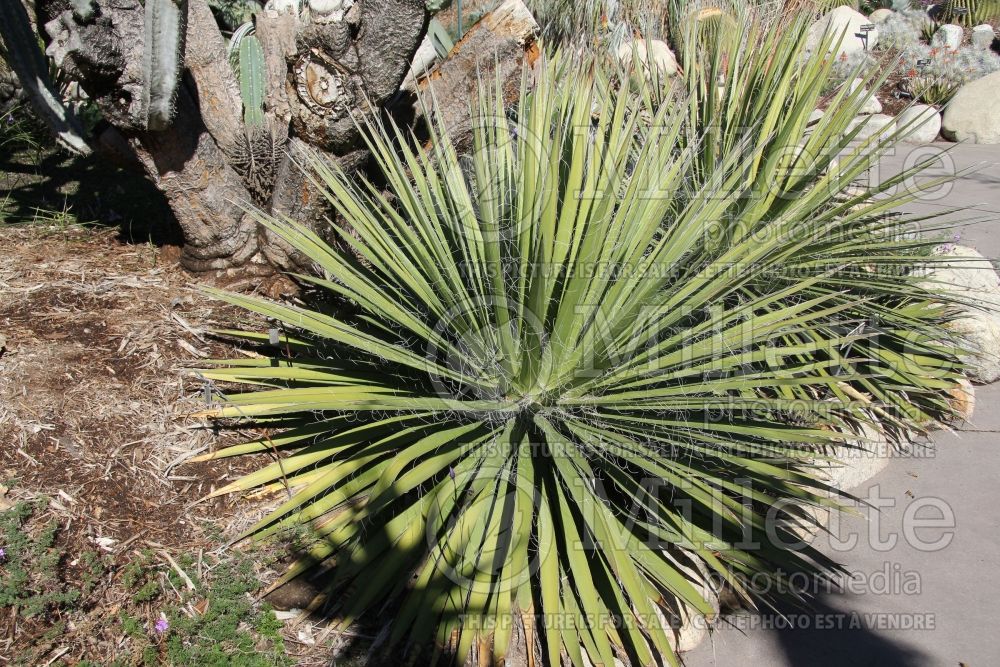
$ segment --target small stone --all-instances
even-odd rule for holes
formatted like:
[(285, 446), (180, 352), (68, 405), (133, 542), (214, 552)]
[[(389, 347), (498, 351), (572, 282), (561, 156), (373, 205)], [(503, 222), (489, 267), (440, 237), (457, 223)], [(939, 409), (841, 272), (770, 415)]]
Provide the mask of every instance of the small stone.
[(860, 432), (844, 432), (846, 443), (827, 448), (821, 453), (835, 460), (829, 461), (817, 462), (816, 477), (830, 486), (840, 490), (850, 490), (862, 485), (888, 466), (893, 449), (884, 432), (879, 428), (867, 422), (860, 425)]
[(941, 127), (941, 114), (933, 107), (921, 104), (916, 104), (901, 112), (896, 120), (897, 127), (901, 129), (912, 123), (904, 140), (910, 143), (931, 143), (938, 137)]
[(961, 378), (959, 382), (947, 391), (948, 397), (948, 403), (955, 413), (953, 423), (959, 424), (972, 422), (976, 405), (975, 388), (973, 384), (965, 378)]
[(663, 554), (671, 561), (674, 568), (682, 572), (713, 610), (710, 617), (704, 616), (699, 612), (680, 603), (674, 614), (679, 623), (667, 625), (668, 621), (662, 614), (658, 606), (655, 608), (660, 621), (664, 628), (673, 628), (675, 634), (673, 643), (676, 651), (682, 653), (691, 651), (707, 638), (710, 624), (719, 613), (720, 609), (719, 593), (712, 584), (712, 574), (701, 561), (694, 560), (693, 566), (681, 563), (665, 552)]
[(882, 23), (895, 13), (891, 10), (886, 8), (881, 8), (874, 11), (870, 14), (869, 18), (872, 23), (878, 24)]
[(982, 24), (972, 28), (971, 37), (971, 43), (976, 49), (983, 50), (989, 50), (996, 38), (996, 34), (992, 26), (988, 24)]
[(431, 70), (438, 58), (436, 48), (430, 36), (426, 34), (414, 56), (401, 88), (415, 92), (417, 87), (418, 80)]
[(944, 24), (934, 33), (930, 45), (948, 49), (954, 51), (958, 49), (962, 42), (964, 34), (962, 27), (954, 24)]
[(895, 119), (890, 116), (883, 114), (872, 114), (870, 115), (859, 115), (852, 120), (848, 126), (848, 132), (852, 132), (856, 128), (864, 122), (864, 125), (855, 137), (855, 141), (863, 141), (877, 134), (881, 134), (883, 139), (894, 133), (896, 126)]
[(299, 0), (268, 0), (265, 8), (276, 12), (279, 14), (287, 13), (298, 14), (299, 10)]
[[(862, 94), (865, 98), (859, 113), (863, 115), (874, 114), (880, 114), (883, 108), (881, 103), (873, 94), (869, 94), (867, 90), (863, 90)], [(857, 78), (851, 81), (849, 85), (849, 92), (853, 93), (863, 86), (863, 79)]]
[(309, 0), (308, 4), (311, 16), (316, 23), (323, 23), (338, 22), (343, 20), (346, 12), (354, 4), (354, 0)]

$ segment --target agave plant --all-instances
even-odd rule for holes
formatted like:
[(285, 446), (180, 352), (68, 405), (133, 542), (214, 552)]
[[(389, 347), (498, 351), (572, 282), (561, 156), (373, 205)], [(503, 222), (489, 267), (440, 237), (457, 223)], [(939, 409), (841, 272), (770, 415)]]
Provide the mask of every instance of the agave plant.
[(301, 278), (350, 307), (316, 309), (216, 291), (219, 298), (273, 319), (272, 333), (226, 332), (273, 349), (268, 357), (219, 361), (198, 372), (209, 382), (248, 385), (246, 393), (214, 393), (206, 417), (249, 421), (268, 428), (268, 436), (207, 455), (202, 460), (265, 452), (281, 453), (280, 460), (214, 492), (287, 491), (287, 498), (245, 535), (265, 538), (306, 523), (316, 539), (276, 586), (319, 566), (327, 570), (324, 609), (343, 627), (378, 609), (391, 617), (382, 646), (420, 663), (506, 657), (514, 635), (552, 665), (612, 664), (618, 655), (636, 664), (675, 663), (673, 626), (683, 614), (713, 615), (705, 584), (722, 581), (744, 596), (743, 577), (837, 567), (791, 534), (786, 522), (808, 520), (807, 507), (839, 505), (837, 494), (814, 475), (819, 451), (845, 440), (844, 432), (877, 414), (902, 429), (949, 410), (938, 391), (958, 381), (952, 354), (939, 343), (947, 311), (904, 270), (929, 243), (901, 233), (900, 219), (882, 215), (905, 196), (888, 193), (895, 180), (862, 195), (841, 194), (891, 137), (851, 150), (850, 121), (863, 100), (859, 91), (842, 93), (842, 109), (808, 127), (831, 63), (805, 57), (802, 34), (754, 23), (750, 33), (767, 45), (740, 59), (718, 90), (719, 55), (679, 83), (685, 104), (674, 104), (597, 62), (551, 57), (511, 111), (503, 107), (501, 90), (482, 89), (474, 114), (473, 149), (460, 153), (439, 126), (425, 148), (394, 127), (368, 121), (368, 144), (383, 176), (379, 183), (352, 180), (335, 165), (314, 159), (308, 168), (349, 228), (335, 230), (350, 252), (339, 252), (296, 222), (259, 215), (260, 223), (314, 261), (324, 276)]

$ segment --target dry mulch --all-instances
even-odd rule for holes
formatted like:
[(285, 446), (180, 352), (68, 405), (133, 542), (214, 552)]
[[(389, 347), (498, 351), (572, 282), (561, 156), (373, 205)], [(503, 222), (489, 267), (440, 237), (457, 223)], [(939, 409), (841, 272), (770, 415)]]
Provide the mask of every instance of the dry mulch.
[[(183, 462), (198, 453), (245, 439), (238, 433), (216, 433), (186, 416), (204, 404), (201, 382), (185, 370), (204, 358), (251, 355), (205, 333), (209, 328), (264, 328), (255, 316), (213, 301), (194, 289), (192, 277), (169, 259), (177, 254), (151, 245), (122, 245), (111, 230), (0, 226), (0, 486), (0, 511), (20, 501), (43, 497), (51, 499), (42, 519), (59, 523), (58, 546), (71, 555), (93, 550), (112, 557), (119, 568), (152, 551), (165, 571), (173, 568), (170, 555), (193, 554), (199, 570), (226, 557), (225, 539), (248, 526), (264, 509), (256, 502), (221, 499), (196, 503), (216, 487), (260, 465), (260, 461), (236, 460), (187, 465)], [(71, 664), (85, 657), (103, 664), (127, 652), (127, 641), (113, 621), (120, 608), (157, 618), (155, 609), (137, 610), (113, 574), (50, 646), (37, 646), (46, 625), (17, 618), (16, 613), (0, 615), (0, 664), (8, 664), (2, 656), (35, 655), (46, 660), (55, 655)]]
[(34, 228), (0, 229), (0, 333), (5, 339), (0, 371), (0, 473), (16, 480), (20, 493), (45, 493), (86, 525), (91, 534), (121, 543), (137, 538), (164, 547), (197, 547), (199, 521), (223, 521), (224, 504), (188, 506), (237, 472), (223, 464), (184, 466), (180, 463), (219, 439), (209, 429), (183, 416), (198, 408), (198, 380), (183, 371), (205, 357), (234, 355), (233, 348), (202, 333), (206, 328), (255, 323), (245, 314), (212, 301), (193, 289), (191, 278), (175, 265), (159, 262), (160, 248), (118, 244), (113, 233), (75, 228), (52, 233)]

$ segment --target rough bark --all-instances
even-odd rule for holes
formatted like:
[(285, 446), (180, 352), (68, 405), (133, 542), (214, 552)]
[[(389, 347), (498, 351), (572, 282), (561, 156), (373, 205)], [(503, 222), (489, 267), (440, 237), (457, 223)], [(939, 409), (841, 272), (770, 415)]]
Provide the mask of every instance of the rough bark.
[(268, 265), (281, 270), (308, 271), (309, 265), (260, 230), (243, 209), (251, 203), (275, 213), (286, 213), (316, 227), (326, 224), (327, 211), (307, 179), (298, 172), (291, 157), (309, 147), (350, 167), (362, 163), (360, 136), (355, 125), (357, 117), (380, 108), (394, 97), (425, 31), (428, 15), (422, 0), (357, 0), (344, 17), (267, 10), (258, 17), (257, 31), (265, 52), (267, 94), (264, 131), (245, 127), (238, 82), (227, 57), (224, 41), (205, 0), (188, 0), (183, 79), (172, 124), (162, 131), (151, 131), (144, 120), (142, 104), (143, 6), (138, 0), (92, 0), (93, 12), (84, 19), (62, 0), (39, 0), (39, 15), (47, 19), (48, 55), (90, 95), (112, 126), (121, 132), (139, 163), (166, 196), (185, 236), (183, 264), (194, 271), (258, 272)]
[(457, 146), (462, 147), (471, 135), (469, 124), (470, 110), (477, 102), (478, 81), (491, 82), (498, 78), (501, 82), (505, 103), (512, 104), (518, 97), (525, 67), (531, 71), (541, 55), (538, 41), (539, 28), (531, 13), (521, 0), (506, 0), (469, 29), (445, 59), (416, 84), (420, 101), (417, 111), (421, 115), (425, 115), (429, 106), (434, 105), (445, 128)]
[(94, 99), (111, 127), (93, 144), (111, 151), (120, 162), (139, 164), (152, 181), (164, 192), (185, 237), (182, 262), (190, 270), (252, 276), (272, 269), (310, 273), (309, 261), (258, 226), (244, 210), (252, 203), (268, 212), (293, 217), (333, 241), (330, 208), (299, 166), (308, 151), (338, 162), (350, 172), (369, 162), (357, 125), (367, 113), (400, 112), (406, 94), (426, 100), (431, 89), (448, 128), (459, 136), (468, 129), (468, 112), (479, 77), (500, 76), (511, 99), (517, 95), (523, 66), (535, 63), (537, 26), (520, 0), (507, 0), (468, 31), (448, 59), (403, 93), (399, 92), (427, 28), (429, 16), (423, 0), (358, 0), (326, 15), (318, 12), (332, 4), (313, 0), (299, 13), (286, 2), (272, 1), (255, 19), (255, 31), (265, 55), (264, 127), (246, 126), (238, 79), (229, 62), (224, 41), (205, 0), (187, 0), (184, 42), (184, 70), (171, 124), (161, 131), (152, 131), (143, 110), (144, 6), (140, 0), (92, 0), (81, 17), (81, 1), (37, 0), (37, 17), (49, 41), (47, 54)]

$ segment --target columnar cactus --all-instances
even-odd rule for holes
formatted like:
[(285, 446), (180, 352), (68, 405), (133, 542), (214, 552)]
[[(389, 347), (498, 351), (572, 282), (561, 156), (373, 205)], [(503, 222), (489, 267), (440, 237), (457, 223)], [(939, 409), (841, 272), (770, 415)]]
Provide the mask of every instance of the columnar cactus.
[(939, 7), (935, 18), (948, 23), (955, 23), (966, 26), (973, 26), (989, 22), (1000, 18), (1000, 0), (944, 0)]
[(265, 58), (263, 49), (257, 37), (251, 34), (243, 37), (240, 42), (239, 49), (239, 70), (240, 88), (244, 111), (244, 120), (247, 127), (264, 125), (264, 116), (263, 109), (265, 90)]
[(183, 68), (183, 58), (186, 15), (186, 0), (145, 0), (143, 70), (143, 107), (147, 128), (153, 130), (161, 130), (169, 126), (175, 112), (175, 102)]

